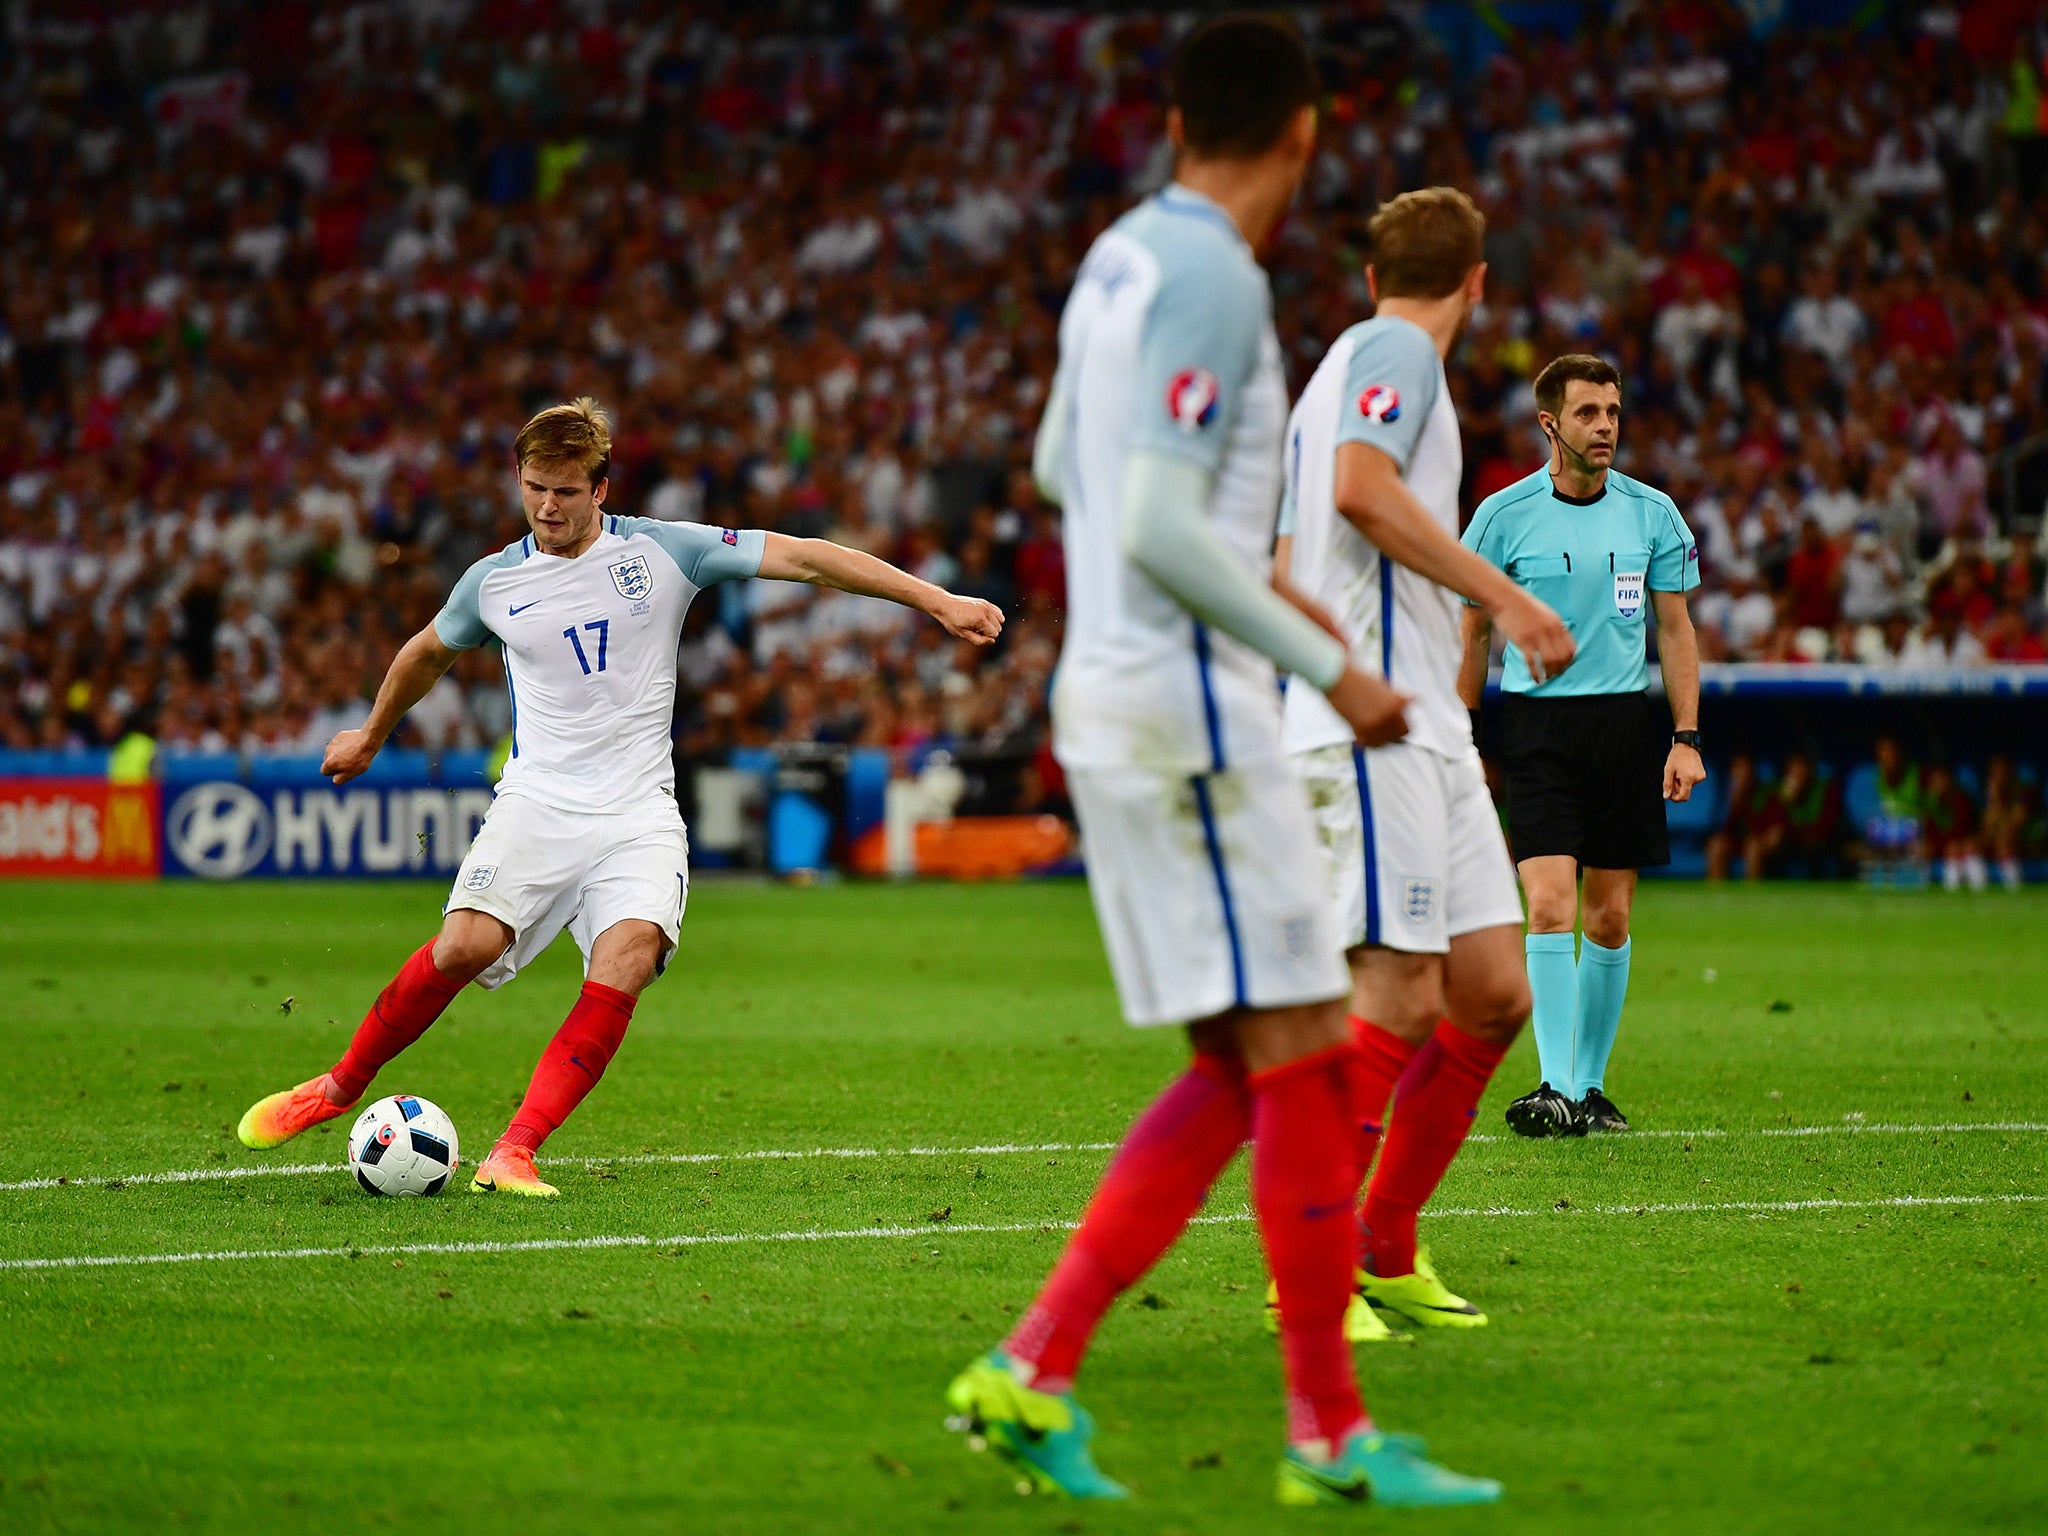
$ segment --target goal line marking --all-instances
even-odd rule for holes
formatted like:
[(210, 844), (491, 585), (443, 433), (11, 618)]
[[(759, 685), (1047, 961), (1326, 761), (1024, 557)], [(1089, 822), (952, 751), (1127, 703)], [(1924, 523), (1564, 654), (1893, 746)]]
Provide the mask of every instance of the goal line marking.
[[(594, 1249), (649, 1249), (882, 1239), (937, 1238), (951, 1234), (1012, 1234), (1071, 1231), (1078, 1223), (1063, 1220), (1009, 1223), (936, 1223), (920, 1226), (882, 1225), (853, 1229), (797, 1230), (768, 1233), (685, 1234), (663, 1237), (627, 1234), (572, 1238), (230, 1250), (0, 1259), (0, 1271), (67, 1270), (226, 1262), (431, 1255), (487, 1255)], [(1772, 1214), (1830, 1210), (1979, 1206), (2048, 1203), (2048, 1195), (2014, 1193), (1970, 1196), (1906, 1196), (1865, 1200), (1831, 1198), (1779, 1201), (1693, 1202), (1572, 1206), (1531, 1209), (1511, 1207), (1451, 1208), (1428, 1213), (1438, 1218), (1532, 1218), (1556, 1215), (1642, 1216), (1672, 1214)], [(1194, 1218), (1190, 1225), (1249, 1223), (1253, 1218), (1249, 1211)]]
[[(539, 1160), (557, 1165), (592, 1167), (723, 1164), (732, 1162), (992, 1156), (1049, 1153), (1114, 1151), (1119, 1142), (988, 1144), (956, 1147), (765, 1149), (722, 1153), (639, 1154)], [(2048, 1132), (2048, 1122), (2004, 1122), (1941, 1124), (1846, 1123), (1835, 1125), (1684, 1130), (1644, 1129), (1623, 1133), (1625, 1139), (1722, 1139), (1734, 1137), (1788, 1138), (1849, 1134), (1881, 1135)], [(60, 1187), (93, 1187), (173, 1184), (334, 1173), (346, 1167), (339, 1161), (192, 1169), (110, 1176), (57, 1176), (0, 1182), (0, 1192), (34, 1191)], [(1509, 1143), (1519, 1138), (1481, 1132), (1467, 1137), (1473, 1143)]]

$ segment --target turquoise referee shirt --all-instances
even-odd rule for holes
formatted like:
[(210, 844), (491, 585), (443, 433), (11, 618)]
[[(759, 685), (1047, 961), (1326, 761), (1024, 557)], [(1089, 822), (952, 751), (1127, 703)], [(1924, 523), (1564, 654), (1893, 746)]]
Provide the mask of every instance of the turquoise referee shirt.
[(1518, 647), (1507, 647), (1503, 683), (1505, 692), (1550, 697), (1642, 692), (1649, 685), (1645, 625), (1650, 591), (1687, 592), (1701, 583), (1695, 541), (1674, 503), (1663, 493), (1610, 469), (1602, 493), (1585, 501), (1558, 492), (1546, 466), (1481, 502), (1462, 541), (1560, 614), (1575, 638), (1577, 657), (1562, 673), (1540, 684), (1534, 680)]

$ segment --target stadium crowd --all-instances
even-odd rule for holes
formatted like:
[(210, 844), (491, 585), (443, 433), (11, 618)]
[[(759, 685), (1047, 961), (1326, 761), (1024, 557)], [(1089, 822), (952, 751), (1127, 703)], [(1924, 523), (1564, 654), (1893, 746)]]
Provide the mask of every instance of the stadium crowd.
[[(1011, 613), (1004, 644), (982, 656), (862, 599), (752, 582), (700, 603), (681, 655), (683, 751), (808, 740), (1040, 753), (1065, 586), (1059, 527), (1024, 470), (1068, 282), (1091, 236), (1169, 172), (1158, 94), (1168, 23), (922, 2), (670, 7), (650, 0), (509, 0), (94, 7), (29, 0), (5, 12), (0, 360), (0, 747), (64, 749), (148, 729), (167, 751), (309, 752), (362, 717), (386, 662), (470, 561), (521, 531), (506, 451), (532, 409), (586, 391), (617, 414), (612, 510), (822, 535), (872, 550)], [(1569, 349), (1609, 354), (1629, 381), (1622, 468), (1671, 490), (1699, 535), (1706, 583), (1697, 612), (1710, 659), (1853, 660), (1900, 668), (2048, 659), (2038, 521), (2048, 462), (2014, 450), (2048, 430), (2048, 215), (2041, 26), (2023, 3), (1891, 8), (1875, 31), (1750, 33), (1742, 9), (1701, 0), (1623, 4), (1567, 38), (1534, 33), (1476, 59), (1414, 7), (1364, 1), (1301, 12), (1329, 85), (1321, 150), (1299, 208), (1268, 255), (1283, 346), (1297, 385), (1339, 331), (1368, 312), (1362, 230), (1377, 202), (1403, 187), (1446, 181), (1473, 190), (1488, 214), (1489, 297), (1452, 369), (1466, 435), (1468, 506), (1540, 460), (1529, 378)], [(489, 746), (510, 729), (498, 663), (472, 652), (408, 721), (416, 745)]]

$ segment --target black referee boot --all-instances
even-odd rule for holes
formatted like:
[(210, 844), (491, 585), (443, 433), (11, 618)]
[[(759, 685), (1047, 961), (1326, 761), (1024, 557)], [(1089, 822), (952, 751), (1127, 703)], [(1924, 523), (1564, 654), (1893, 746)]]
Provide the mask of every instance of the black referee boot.
[(1630, 1128), (1626, 1116), (1598, 1087), (1589, 1089), (1577, 1105), (1578, 1111), (1590, 1131), (1612, 1132), (1625, 1131)]
[(1588, 1124), (1578, 1105), (1545, 1081), (1535, 1090), (1511, 1102), (1505, 1112), (1506, 1123), (1516, 1134), (1531, 1138), (1583, 1136), (1587, 1134)]

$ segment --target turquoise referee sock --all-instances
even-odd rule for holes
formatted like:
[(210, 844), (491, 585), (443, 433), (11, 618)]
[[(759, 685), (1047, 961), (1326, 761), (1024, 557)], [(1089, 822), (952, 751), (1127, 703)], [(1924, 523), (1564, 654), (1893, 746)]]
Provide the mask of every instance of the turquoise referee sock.
[(1573, 933), (1529, 933), (1525, 940), (1526, 963), (1533, 1004), (1532, 1019), (1542, 1077), (1555, 1091), (1573, 1096), (1575, 1039), (1580, 1009), (1579, 971), (1575, 962)]
[(1577, 994), (1575, 1086), (1568, 1090), (1575, 1099), (1582, 1099), (1591, 1088), (1604, 1088), (1604, 1074), (1617, 1038), (1628, 982), (1633, 941), (1625, 939), (1619, 948), (1606, 948), (1587, 938), (1582, 943), (1576, 976)]

